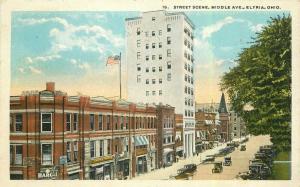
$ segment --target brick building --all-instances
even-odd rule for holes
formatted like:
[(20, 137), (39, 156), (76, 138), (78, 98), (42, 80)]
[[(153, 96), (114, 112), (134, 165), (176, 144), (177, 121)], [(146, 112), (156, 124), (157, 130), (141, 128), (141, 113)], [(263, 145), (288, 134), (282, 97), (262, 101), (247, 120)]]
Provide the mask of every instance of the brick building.
[(176, 155), (177, 159), (179, 157), (183, 157), (184, 155), (183, 149), (184, 151), (183, 144), (183, 115), (179, 114), (176, 114), (175, 117), (175, 130), (176, 134), (175, 139)]
[(175, 127), (175, 108), (167, 105), (166, 106), (162, 105), (158, 105), (157, 108), (157, 125), (158, 129), (157, 134), (157, 141), (158, 145), (157, 150), (158, 153), (157, 158), (159, 160), (158, 167), (160, 168), (166, 166), (172, 165), (172, 164), (175, 160), (176, 149), (175, 144), (175, 138), (176, 134)]
[(103, 97), (71, 96), (57, 90), (56, 92), (54, 83), (47, 83), (46, 90), (42, 91), (25, 92), (20, 96), (11, 96), (10, 101), (10, 171), (11, 179), (112, 179), (128, 177), (133, 177), (139, 174), (147, 172), (157, 167), (157, 126), (156, 107), (140, 104), (134, 104), (123, 100), (115, 101), (110, 100)]
[(226, 105), (224, 93), (223, 92), (221, 98), (218, 111), (219, 117), (221, 128), (221, 133), (220, 131), (221, 139), (222, 140), (225, 142), (232, 140), (232, 135), (231, 126), (229, 122), (230, 120), (230, 116)]

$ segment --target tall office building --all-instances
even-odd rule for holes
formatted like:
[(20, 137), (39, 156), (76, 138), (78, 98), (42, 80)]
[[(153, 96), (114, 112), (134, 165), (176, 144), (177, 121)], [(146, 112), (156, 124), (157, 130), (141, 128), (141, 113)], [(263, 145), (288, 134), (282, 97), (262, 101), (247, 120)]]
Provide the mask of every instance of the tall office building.
[(126, 60), (128, 67), (128, 77), (127, 81), (128, 89), (128, 100), (133, 102), (156, 103), (168, 104), (175, 107), (175, 114), (183, 114), (183, 144), (185, 156), (191, 156), (195, 151), (195, 125), (194, 110), (195, 106), (194, 95), (194, 69), (193, 46), (193, 35), (194, 25), (184, 13), (169, 13), (165, 11), (152, 11), (148, 12), (143, 12), (140, 17), (126, 18)]

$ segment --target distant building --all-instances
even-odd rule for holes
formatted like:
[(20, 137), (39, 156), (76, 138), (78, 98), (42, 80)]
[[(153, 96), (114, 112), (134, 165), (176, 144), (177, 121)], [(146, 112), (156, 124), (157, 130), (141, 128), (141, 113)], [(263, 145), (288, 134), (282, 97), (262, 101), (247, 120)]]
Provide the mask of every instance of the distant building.
[(233, 111), (230, 111), (230, 120), (231, 128), (232, 128), (231, 130), (233, 134), (233, 137), (234, 139), (241, 138), (247, 135), (246, 125), (243, 119), (237, 115), (237, 113)]
[(194, 76), (193, 37), (194, 25), (184, 13), (178, 12), (171, 13), (164, 11), (152, 11), (148, 12), (143, 12), (140, 17), (126, 18), (126, 59), (128, 71), (128, 77), (127, 81), (128, 87), (128, 101), (150, 103), (154, 102), (157, 104), (161, 103), (170, 105), (175, 107), (175, 113), (183, 115), (183, 151), (187, 156), (191, 156), (195, 151), (195, 115)]

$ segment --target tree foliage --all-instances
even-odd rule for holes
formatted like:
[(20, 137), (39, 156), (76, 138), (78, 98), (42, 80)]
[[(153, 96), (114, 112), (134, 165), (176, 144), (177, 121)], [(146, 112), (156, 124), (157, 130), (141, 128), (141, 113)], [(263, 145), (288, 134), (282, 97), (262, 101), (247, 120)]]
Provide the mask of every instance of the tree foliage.
[[(248, 129), (250, 133), (255, 135), (264, 134), (270, 134), (272, 142), (278, 150), (291, 150), (291, 17), (283, 15), (275, 18), (271, 18), (267, 26), (264, 27), (261, 32), (257, 33), (250, 47), (244, 49), (238, 56), (236, 61), (237, 65), (224, 74), (220, 83), (221, 89), (226, 91), (232, 104), (233, 109), (245, 120)], [(244, 111), (244, 106), (249, 103), (253, 106), (253, 110), (249, 111)]]

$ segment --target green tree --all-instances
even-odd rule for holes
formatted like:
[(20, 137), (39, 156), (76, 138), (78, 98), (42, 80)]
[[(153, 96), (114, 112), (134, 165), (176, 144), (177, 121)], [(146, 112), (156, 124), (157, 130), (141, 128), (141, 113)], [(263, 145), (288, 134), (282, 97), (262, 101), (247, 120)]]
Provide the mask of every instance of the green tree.
[[(236, 61), (237, 65), (224, 74), (221, 80), (221, 89), (226, 91), (232, 104), (233, 109), (245, 120), (248, 129), (250, 133), (255, 135), (264, 134), (270, 134), (272, 142), (277, 149), (288, 151), (291, 149), (291, 17), (283, 15), (271, 19), (261, 32), (257, 33), (250, 47), (244, 49), (238, 56)], [(253, 110), (245, 110), (245, 106), (250, 104)]]

